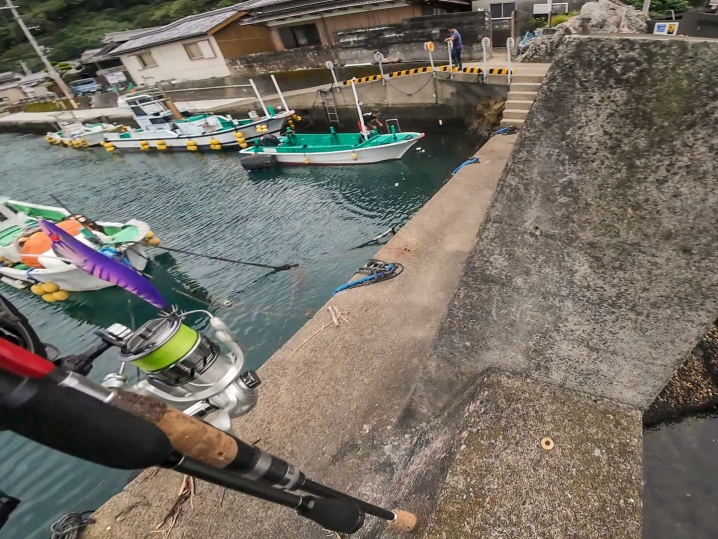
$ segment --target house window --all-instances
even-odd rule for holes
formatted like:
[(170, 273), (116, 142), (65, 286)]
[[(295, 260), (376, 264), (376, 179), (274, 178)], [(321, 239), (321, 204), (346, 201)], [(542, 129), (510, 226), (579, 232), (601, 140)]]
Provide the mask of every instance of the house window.
[(184, 46), (188, 56), (192, 60), (215, 58), (216, 56), (212, 47), (208, 40), (204, 40), (198, 42), (186, 44)]
[(144, 68), (156, 67), (157, 65), (150, 51), (145, 53), (139, 54), (136, 56), (140, 64)]
[(292, 27), (285, 27), (279, 28), (279, 34), (285, 49), (290, 49), (304, 46), (321, 45), (321, 40), (316, 24), (306, 24)]
[(491, 14), (492, 19), (506, 19), (511, 17), (511, 13), (515, 10), (517, 4), (513, 3), (497, 3), (495, 4), (490, 4), (490, 8)]

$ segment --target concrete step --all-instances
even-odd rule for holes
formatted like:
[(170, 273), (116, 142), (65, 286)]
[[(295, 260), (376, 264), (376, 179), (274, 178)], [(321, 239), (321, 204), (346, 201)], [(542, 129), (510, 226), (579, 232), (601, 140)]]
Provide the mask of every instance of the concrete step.
[(510, 91), (529, 92), (538, 92), (538, 91), (542, 83), (529, 83), (515, 82), (512, 80), (510, 87)]
[(528, 112), (527, 110), (521, 110), (505, 108), (503, 112), (503, 118), (508, 119), (513, 119), (524, 120)]
[(544, 81), (544, 76), (540, 75), (520, 74), (514, 74), (512, 77), (512, 85), (515, 83), (527, 83), (540, 84)]
[(507, 127), (511, 126), (515, 127), (519, 130), (523, 125), (525, 120), (521, 119), (515, 119), (503, 118), (500, 123), (500, 127)]
[(507, 100), (512, 101), (529, 101), (534, 102), (538, 92), (529, 92), (509, 90), (507, 97)]
[(505, 109), (517, 110), (521, 110), (528, 111), (533, 104), (534, 100), (528, 100), (508, 99), (505, 104)]

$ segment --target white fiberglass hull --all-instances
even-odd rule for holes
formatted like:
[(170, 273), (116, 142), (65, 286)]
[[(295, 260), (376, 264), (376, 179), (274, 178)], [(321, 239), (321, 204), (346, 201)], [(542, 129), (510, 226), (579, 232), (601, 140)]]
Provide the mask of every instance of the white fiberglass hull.
[[(291, 165), (346, 165), (369, 164), (392, 160), (400, 160), (406, 152), (420, 140), (424, 135), (408, 140), (404, 140), (380, 146), (351, 150), (342, 150), (338, 151), (309, 153), (304, 154), (299, 152), (283, 153), (278, 148), (262, 147), (262, 153), (276, 156), (278, 164)], [(255, 151), (251, 148), (240, 151), (241, 155), (251, 155)]]
[[(73, 265), (68, 265), (58, 268), (44, 269), (18, 270), (0, 266), (0, 276), (16, 282), (11, 284), (18, 287), (30, 285), (36, 282), (44, 283), (49, 282), (56, 283), (60, 289), (70, 292), (79, 291), (92, 291), (115, 286), (108, 281), (102, 280), (89, 274)], [(133, 268), (139, 271), (144, 270), (147, 264), (147, 258), (144, 245), (140, 243), (136, 243), (124, 251)]]
[(235, 133), (241, 132), (244, 138), (248, 141), (266, 134), (279, 135), (287, 121), (295, 112), (291, 110), (268, 118), (265, 118), (237, 128), (211, 132), (200, 135), (186, 135), (173, 131), (166, 130), (162, 131), (130, 131), (123, 136), (119, 134), (112, 134), (105, 137), (106, 141), (112, 143), (117, 149), (134, 150), (141, 150), (142, 141), (148, 142), (150, 149), (157, 149), (158, 141), (163, 141), (168, 149), (186, 150), (188, 141), (193, 141), (199, 149), (209, 149), (213, 141), (218, 141), (222, 147), (233, 147), (238, 145)]

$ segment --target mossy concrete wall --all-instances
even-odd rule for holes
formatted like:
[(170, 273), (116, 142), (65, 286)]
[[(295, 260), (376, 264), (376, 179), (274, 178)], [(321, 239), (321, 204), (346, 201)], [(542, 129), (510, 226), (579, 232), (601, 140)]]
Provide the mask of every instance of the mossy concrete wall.
[(528, 118), (439, 336), (435, 355), (442, 384), (437, 388), (428, 377), (426, 387), (429, 401), (451, 403), (452, 393), (473, 383), (477, 374), (491, 367), (530, 374), (535, 379), (646, 409), (715, 319), (718, 312), (718, 276), (715, 247), (718, 241), (718, 165), (718, 41), (646, 38), (576, 37), (551, 68)]

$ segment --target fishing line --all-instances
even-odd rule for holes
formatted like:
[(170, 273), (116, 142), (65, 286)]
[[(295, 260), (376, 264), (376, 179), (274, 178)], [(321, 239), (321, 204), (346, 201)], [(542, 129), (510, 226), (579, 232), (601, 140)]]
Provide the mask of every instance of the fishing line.
[(198, 253), (182, 249), (172, 247), (160, 246), (153, 246), (153, 247), (171, 252), (173, 252), (215, 260), (226, 262), (233, 263), (255, 267), (267, 268), (276, 272), (289, 270), (300, 265), (298, 264), (285, 264), (280, 266), (242, 261)]

